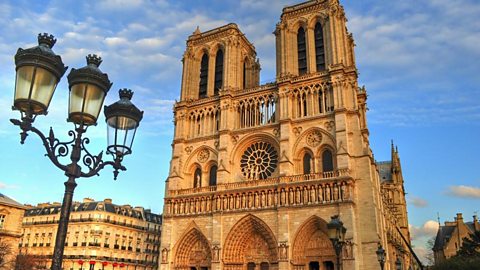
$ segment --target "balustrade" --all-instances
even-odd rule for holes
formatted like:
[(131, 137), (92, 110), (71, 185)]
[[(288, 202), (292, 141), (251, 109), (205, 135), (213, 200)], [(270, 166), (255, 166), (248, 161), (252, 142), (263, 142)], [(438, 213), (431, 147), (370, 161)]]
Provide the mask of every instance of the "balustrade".
[[(165, 200), (166, 208), (164, 215), (190, 215), (201, 214), (224, 211), (237, 211), (306, 205), (325, 204), (344, 202), (348, 202), (352, 200), (353, 184), (350, 177), (341, 177), (348, 175), (347, 169), (335, 172), (279, 177), (262, 180), (223, 184), (207, 189), (202, 188), (172, 191), (168, 191), (168, 196)], [(203, 193), (194, 193), (197, 191), (203, 191)]]

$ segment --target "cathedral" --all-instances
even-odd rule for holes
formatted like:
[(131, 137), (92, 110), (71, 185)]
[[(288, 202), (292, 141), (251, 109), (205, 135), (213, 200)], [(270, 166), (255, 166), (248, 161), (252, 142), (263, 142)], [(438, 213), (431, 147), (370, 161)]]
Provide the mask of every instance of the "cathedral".
[(273, 83), (259, 84), (260, 65), (254, 46), (234, 23), (203, 32), (199, 28), (188, 38), (184, 55), (180, 100), (174, 105), (174, 131), (172, 157), (166, 186), (159, 266), (162, 270), (344, 270), (419, 269), (421, 265), (411, 248), (402, 172), (398, 150), (392, 145), (391, 161), (376, 162), (370, 148), (366, 112), (367, 89), (358, 86), (353, 37), (347, 30), (344, 10), (337, 0), (313, 0), (284, 8), (273, 33), (276, 39), (276, 79)]

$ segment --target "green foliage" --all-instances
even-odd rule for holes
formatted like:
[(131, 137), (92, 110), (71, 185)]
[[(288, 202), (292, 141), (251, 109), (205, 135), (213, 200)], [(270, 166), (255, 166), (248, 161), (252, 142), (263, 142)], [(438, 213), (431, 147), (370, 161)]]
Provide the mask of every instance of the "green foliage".
[(457, 255), (431, 268), (433, 270), (480, 270), (480, 231), (476, 231), (467, 238), (467, 237), (463, 239), (462, 246)]
[(464, 238), (463, 241), (461, 249), (459, 251), (457, 256), (459, 256), (465, 258), (480, 258), (480, 231), (475, 231), (477, 232), (471, 233), (469, 238)]
[(445, 261), (444, 262), (434, 266), (429, 269), (436, 270), (480, 270), (480, 258), (465, 258), (458, 256), (457, 257), (453, 257)]

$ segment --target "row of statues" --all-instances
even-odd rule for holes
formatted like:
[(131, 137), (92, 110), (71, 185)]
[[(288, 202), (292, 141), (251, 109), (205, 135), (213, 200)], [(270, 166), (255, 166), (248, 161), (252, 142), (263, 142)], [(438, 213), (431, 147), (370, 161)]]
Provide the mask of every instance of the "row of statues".
[(340, 183), (334, 183), (292, 187), (286, 188), (279, 188), (279, 187), (254, 191), (247, 191), (240, 193), (218, 194), (207, 195), (196, 197), (167, 199), (166, 204), (166, 215), (198, 214), (219, 211), (271, 208), (300, 205), (318, 204), (351, 201), (352, 188), (350, 183), (344, 182)]

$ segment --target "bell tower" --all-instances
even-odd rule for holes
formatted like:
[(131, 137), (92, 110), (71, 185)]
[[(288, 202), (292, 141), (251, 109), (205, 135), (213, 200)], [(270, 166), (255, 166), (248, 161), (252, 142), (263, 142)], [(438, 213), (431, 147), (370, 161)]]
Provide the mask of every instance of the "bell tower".
[(183, 73), (182, 82), (181, 101), (198, 99), (217, 96), (222, 89), (238, 90), (258, 86), (260, 66), (256, 57), (255, 47), (247, 40), (236, 24), (231, 23), (222, 27), (201, 33), (199, 26), (187, 40), (187, 47), (183, 57)]
[[(390, 213), (389, 200), (383, 200), (378, 168), (369, 145), (369, 134), (366, 118), (366, 89), (358, 86), (353, 37), (347, 30), (344, 10), (337, 0), (313, 0), (284, 8), (275, 29), (277, 70), (276, 82), (259, 85), (260, 66), (253, 46), (234, 23), (201, 33), (199, 28), (188, 38), (183, 60), (183, 72), (180, 100), (174, 106), (175, 133), (172, 145), (172, 157), (165, 195), (160, 269), (270, 270), (334, 269), (340, 261), (344, 269), (375, 270), (379, 267), (375, 251), (379, 242), (386, 249), (389, 261), (396, 262), (394, 256), (410, 256), (408, 252), (394, 251), (395, 247), (402, 246), (401, 250), (407, 250), (396, 228), (400, 215)], [(341, 257), (337, 257), (335, 249), (328, 236), (328, 224), (333, 216), (339, 216), (346, 230)], [(400, 168), (398, 154), (392, 157), (396, 167)], [(396, 235), (395, 242), (389, 242), (387, 235)], [(399, 168), (394, 179), (403, 179)], [(403, 212), (406, 207), (397, 207)]]

